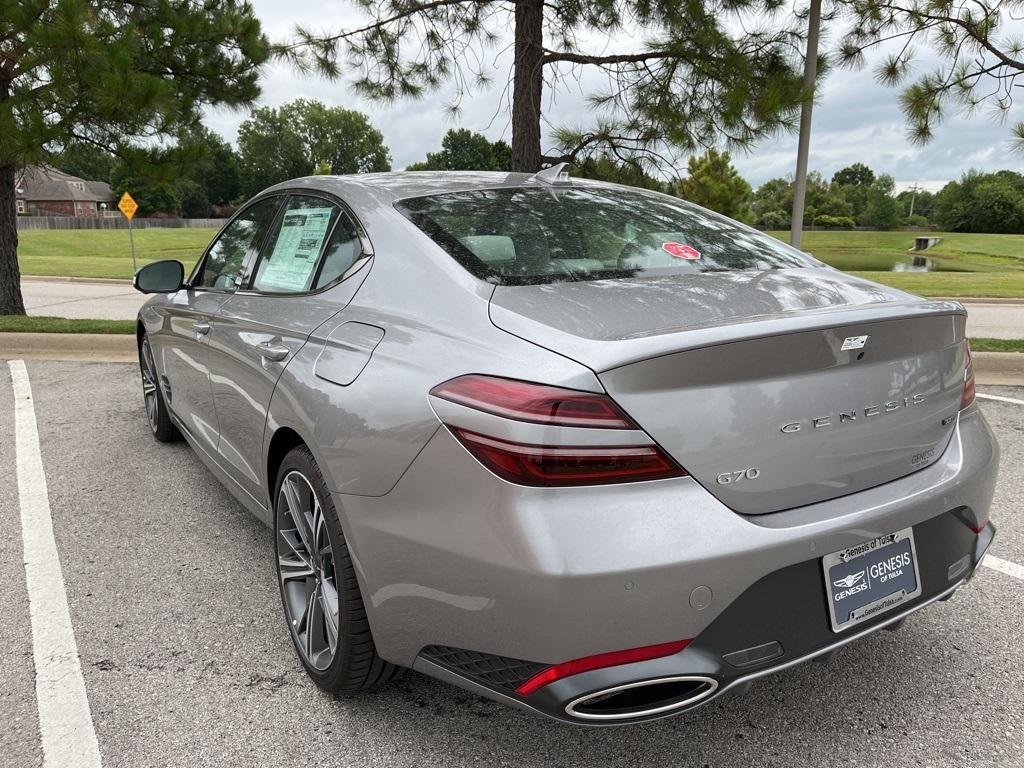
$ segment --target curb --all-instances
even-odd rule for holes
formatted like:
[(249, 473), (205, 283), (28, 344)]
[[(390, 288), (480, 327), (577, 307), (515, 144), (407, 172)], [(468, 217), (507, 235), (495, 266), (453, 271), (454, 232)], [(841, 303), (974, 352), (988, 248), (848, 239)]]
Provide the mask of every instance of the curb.
[(52, 333), (11, 333), (0, 333), (0, 359), (20, 359), (97, 362), (137, 362), (138, 356), (135, 334), (74, 334)]
[(1008, 352), (972, 352), (972, 359), (976, 378), (978, 385), (999, 385), (1020, 386), (1024, 385), (1024, 353)]
[(42, 282), (63, 282), (95, 284), (105, 284), (128, 285), (132, 285), (132, 279), (102, 278), (79, 277), (42, 276), (32, 275), (21, 275), (21, 282), (29, 281)]

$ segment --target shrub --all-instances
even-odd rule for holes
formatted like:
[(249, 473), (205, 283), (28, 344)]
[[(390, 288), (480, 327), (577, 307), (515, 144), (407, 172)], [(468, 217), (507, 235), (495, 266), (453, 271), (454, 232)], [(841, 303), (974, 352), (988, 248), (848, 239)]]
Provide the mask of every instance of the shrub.
[(835, 216), (823, 214), (815, 218), (814, 223), (818, 226), (837, 229), (853, 229), (855, 226), (855, 220), (849, 216)]

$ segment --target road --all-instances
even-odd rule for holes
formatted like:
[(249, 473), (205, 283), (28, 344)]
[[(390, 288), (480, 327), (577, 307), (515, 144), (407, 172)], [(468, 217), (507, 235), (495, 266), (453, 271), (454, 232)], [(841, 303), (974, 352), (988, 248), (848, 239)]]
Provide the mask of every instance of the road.
[[(269, 531), (240, 508), (184, 444), (162, 445), (152, 440), (142, 411), (137, 369), (132, 365), (28, 361), (27, 368), (57, 550), (99, 752), (106, 768), (178, 766), (586, 766), (679, 766), (821, 768), (825, 766), (1015, 767), (1024, 763), (1024, 646), (1021, 642), (1024, 581), (987, 567), (949, 602), (927, 608), (895, 632), (884, 632), (856, 643), (826, 662), (808, 664), (757, 682), (749, 694), (724, 698), (683, 717), (623, 729), (593, 730), (559, 724), (512, 710), (412, 673), (385, 689), (345, 701), (320, 694), (301, 672), (282, 623)], [(42, 765), (29, 607), (15, 474), (16, 456), (11, 377), (6, 363), (0, 365), (0, 469), (7, 480), (0, 499), (0, 665), (0, 764), (7, 768)], [(992, 553), (1012, 563), (1024, 563), (1024, 529), (1019, 500), (1024, 492), (1024, 405), (984, 400), (983, 407), (1004, 448), (993, 517), (1000, 529)], [(1023, 399), (1021, 388), (988, 392)]]
[[(140, 306), (144, 303), (147, 297), (133, 290), (127, 282), (110, 282), (46, 280), (23, 278), (22, 288), (28, 314), (75, 318), (108, 319), (134, 319)], [(1024, 301), (1017, 303), (1001, 303), (977, 301), (965, 302), (969, 312), (968, 332), (970, 336), (1011, 339), (1024, 339)]]

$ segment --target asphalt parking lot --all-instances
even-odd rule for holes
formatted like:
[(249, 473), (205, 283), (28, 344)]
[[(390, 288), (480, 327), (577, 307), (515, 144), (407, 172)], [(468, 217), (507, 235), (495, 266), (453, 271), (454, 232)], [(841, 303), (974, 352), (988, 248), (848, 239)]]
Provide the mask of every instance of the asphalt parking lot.
[[(896, 632), (882, 632), (843, 650), (826, 663), (811, 663), (758, 682), (747, 695), (724, 697), (688, 715), (641, 726), (595, 730), (554, 723), (498, 705), (412, 673), (385, 689), (351, 700), (333, 700), (309, 683), (295, 658), (280, 615), (270, 532), (236, 503), (184, 444), (165, 446), (152, 440), (143, 414), (137, 369), (133, 365), (29, 361), (27, 367), (56, 544), (95, 737), (104, 766), (650, 766), (1022, 766), (1024, 760), (1024, 580), (987, 567), (949, 602), (926, 608)], [(55, 702), (37, 700), (30, 604), (24, 562), (21, 515), (11, 371), (0, 364), (0, 527), (0, 764), (5, 768), (44, 765), (39, 713)], [(991, 553), (1012, 564), (1024, 564), (1024, 529), (1020, 500), (1024, 487), (1024, 405), (986, 399), (982, 405), (1003, 446), (1003, 462), (992, 517), (1000, 529)], [(985, 393), (1024, 400), (1022, 390), (985, 388)]]

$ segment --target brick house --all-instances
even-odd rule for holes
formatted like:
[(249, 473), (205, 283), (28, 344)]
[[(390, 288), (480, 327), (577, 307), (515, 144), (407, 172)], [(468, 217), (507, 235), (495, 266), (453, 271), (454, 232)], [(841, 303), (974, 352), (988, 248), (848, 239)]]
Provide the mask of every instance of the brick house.
[(67, 216), (82, 217), (102, 215), (102, 211), (115, 211), (117, 201), (109, 185), (105, 182), (89, 181), (52, 169), (39, 166), (29, 166), (18, 176), (16, 184), (16, 208), (18, 214), (42, 216)]

